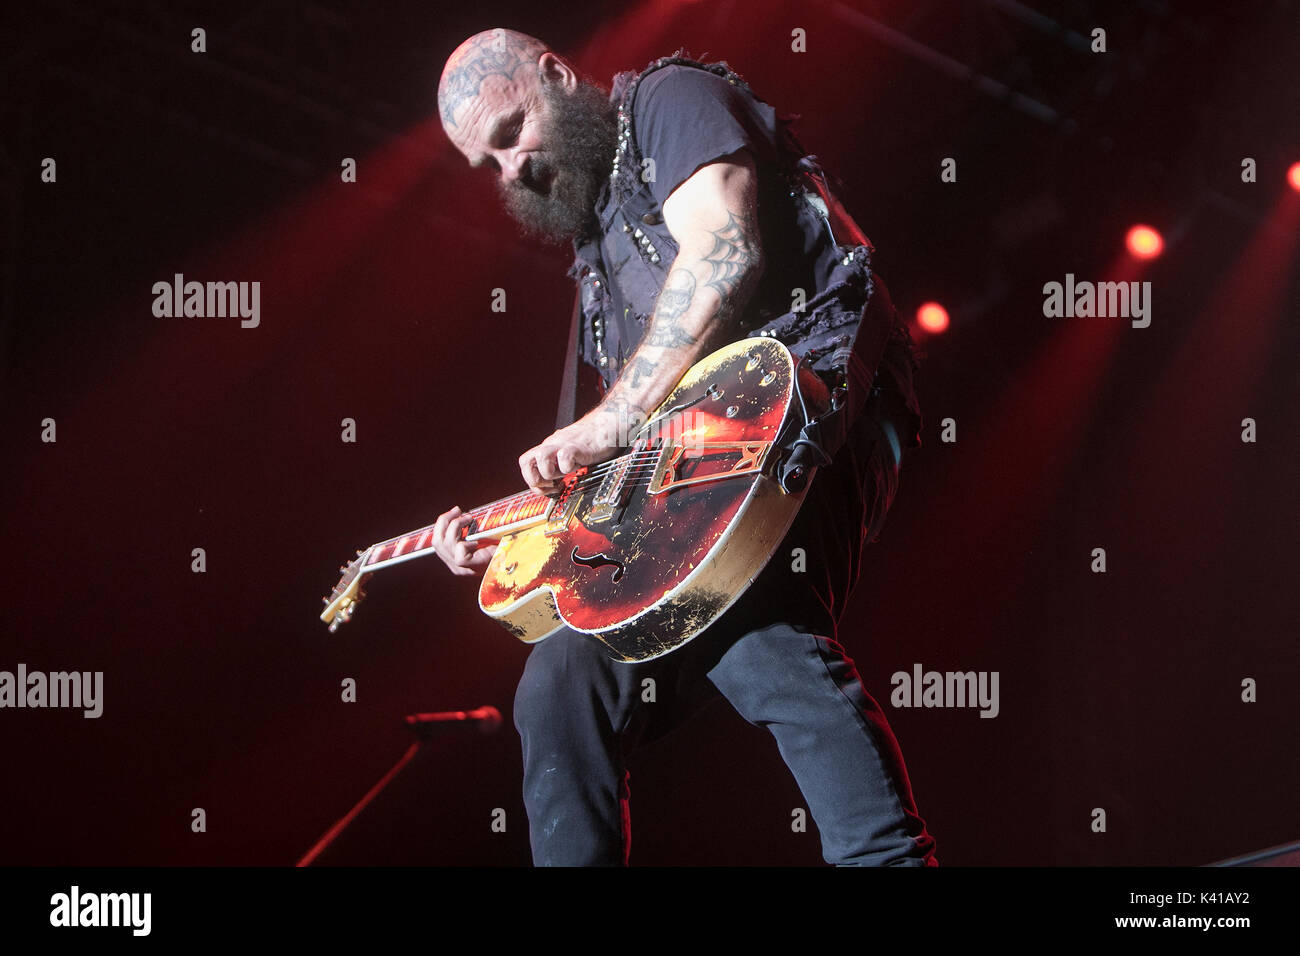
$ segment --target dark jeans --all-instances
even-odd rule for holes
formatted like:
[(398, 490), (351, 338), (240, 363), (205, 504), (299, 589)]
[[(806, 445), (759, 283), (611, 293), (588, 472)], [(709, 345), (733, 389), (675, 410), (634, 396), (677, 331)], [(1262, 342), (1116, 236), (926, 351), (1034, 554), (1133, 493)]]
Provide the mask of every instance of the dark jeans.
[[(935, 865), (934, 842), (915, 806), (899, 746), (878, 703), (865, 692), (852, 661), (832, 637), (848, 591), (858, 577), (860, 546), (877, 535), (897, 489), (900, 454), (894, 423), (899, 413), (887, 395), (870, 402), (834, 464), (818, 472), (794, 526), (762, 574), (741, 599), (699, 637), (663, 657), (638, 664), (614, 663), (595, 639), (566, 628), (536, 645), (529, 655), (515, 698), (514, 719), (523, 744), (524, 792), (535, 865), (615, 865), (627, 863), (630, 843), (626, 757), (634, 748), (667, 733), (720, 694), (750, 723), (770, 730), (820, 832), (825, 861), (840, 865)], [(654, 702), (642, 701), (646, 678), (654, 679)], [(800, 569), (792, 551), (802, 547), (807, 569)]]

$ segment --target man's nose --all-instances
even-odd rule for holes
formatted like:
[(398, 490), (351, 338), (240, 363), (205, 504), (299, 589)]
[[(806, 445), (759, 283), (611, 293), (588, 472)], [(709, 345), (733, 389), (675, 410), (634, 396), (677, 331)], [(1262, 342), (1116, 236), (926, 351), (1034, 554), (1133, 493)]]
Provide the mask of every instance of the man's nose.
[(498, 160), (501, 170), (501, 178), (508, 182), (525, 179), (528, 173), (528, 158), (522, 151), (513, 150), (499, 156)]

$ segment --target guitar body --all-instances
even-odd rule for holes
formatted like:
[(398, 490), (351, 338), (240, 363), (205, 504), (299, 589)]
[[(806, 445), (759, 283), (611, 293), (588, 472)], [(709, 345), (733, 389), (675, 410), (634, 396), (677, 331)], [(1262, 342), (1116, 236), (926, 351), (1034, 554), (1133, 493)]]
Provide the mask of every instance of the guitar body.
[(479, 607), (524, 642), (541, 641), (566, 625), (603, 642), (616, 661), (642, 661), (661, 656), (694, 638), (733, 604), (761, 571), (788, 530), (803, 500), (803, 492), (788, 495), (768, 473), (779, 451), (776, 442), (795, 399), (795, 363), (788, 349), (772, 338), (750, 338), (727, 345), (693, 366), (641, 431), (630, 460), (584, 480), (575, 480), (551, 508), (550, 520), (504, 534), (480, 584)]

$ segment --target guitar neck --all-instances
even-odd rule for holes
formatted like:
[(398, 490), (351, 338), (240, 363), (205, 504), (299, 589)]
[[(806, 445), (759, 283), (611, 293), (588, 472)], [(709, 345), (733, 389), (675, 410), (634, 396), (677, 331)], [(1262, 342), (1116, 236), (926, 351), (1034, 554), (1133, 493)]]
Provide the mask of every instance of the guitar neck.
[[(462, 530), (462, 539), (467, 541), (486, 540), (498, 540), (506, 534), (525, 528), (546, 520), (555, 499), (533, 491), (527, 491), (480, 506), (464, 513), (474, 520)], [(374, 544), (364, 553), (361, 570), (367, 573), (431, 553), (435, 547), (434, 525), (429, 525), (396, 538)]]
[(546, 519), (556, 500), (543, 494), (529, 490), (499, 500), (467, 512), (473, 519), (473, 523), (467, 526), (462, 536), (465, 541), (484, 540), (498, 540), (506, 534), (538, 523)]
[[(474, 520), (461, 529), (461, 539), (467, 541), (498, 541), (506, 535), (549, 520), (555, 508), (563, 508), (573, 492), (582, 488), (597, 486), (625, 472), (640, 456), (633, 451), (593, 469), (583, 467), (565, 477), (565, 491), (557, 498), (530, 490), (506, 497), (463, 513)], [(435, 525), (429, 525), (402, 536), (374, 544), (358, 555), (360, 573), (367, 573), (431, 553), (435, 545)]]

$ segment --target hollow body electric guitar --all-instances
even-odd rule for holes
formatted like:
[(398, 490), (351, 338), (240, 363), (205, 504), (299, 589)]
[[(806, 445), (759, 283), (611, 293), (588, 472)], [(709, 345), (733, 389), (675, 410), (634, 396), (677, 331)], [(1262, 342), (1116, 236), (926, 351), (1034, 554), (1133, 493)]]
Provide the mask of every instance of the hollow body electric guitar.
[[(825, 404), (825, 385), (776, 339), (759, 337), (739, 340), (716, 351), (693, 366), (630, 441), (625, 455), (568, 474), (557, 496), (526, 491), (469, 511), (472, 520), (461, 532), (465, 540), (499, 543), (479, 588), (479, 607), (522, 641), (536, 643), (566, 626), (602, 641), (616, 661), (643, 661), (666, 654), (698, 635), (740, 597), (767, 562), (793, 522), (808, 483), (788, 493), (774, 476), (783, 438), (793, 418), (796, 430), (803, 422), (801, 403)], [(359, 551), (328, 598), (321, 618), (334, 630), (352, 616), (366, 580), (376, 571), (433, 552), (433, 525)]]

